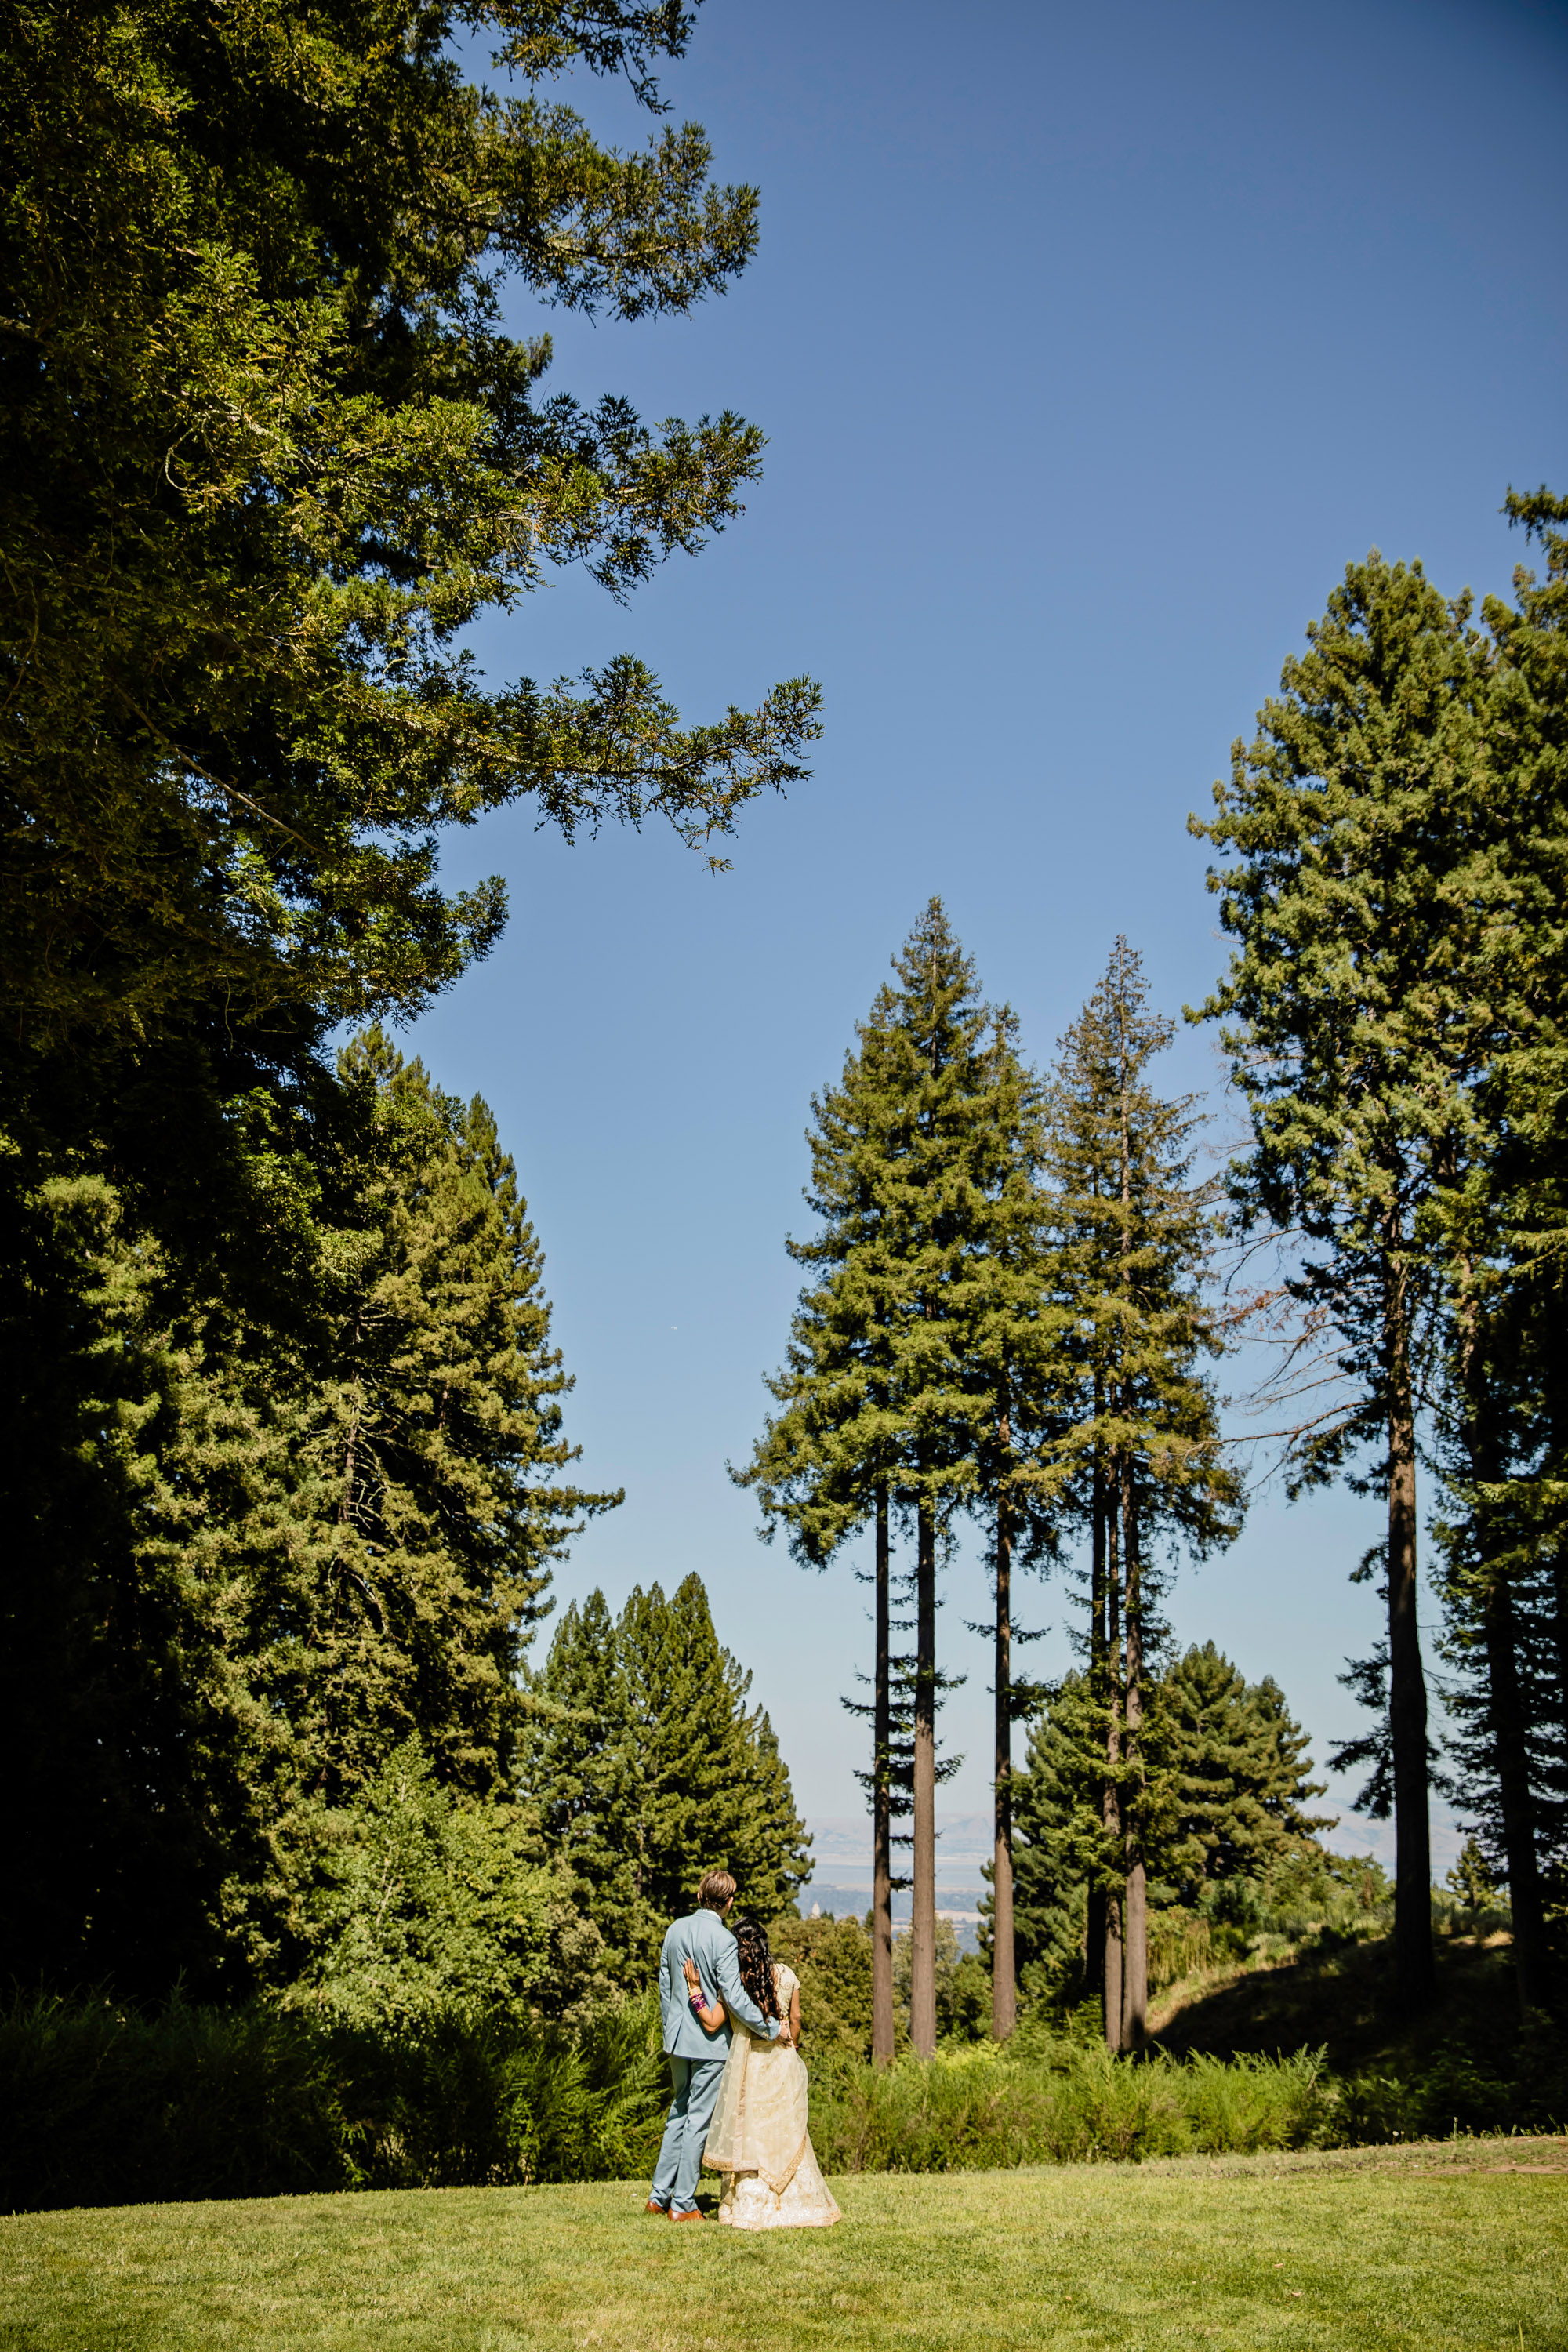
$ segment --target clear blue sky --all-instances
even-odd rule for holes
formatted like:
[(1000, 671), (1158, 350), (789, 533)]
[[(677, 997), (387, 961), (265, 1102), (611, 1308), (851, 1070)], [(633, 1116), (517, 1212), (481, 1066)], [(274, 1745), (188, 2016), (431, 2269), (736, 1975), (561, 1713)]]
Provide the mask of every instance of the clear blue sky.
[[(721, 1635), (753, 1669), (808, 1812), (852, 1813), (863, 1737), (837, 1704), (868, 1656), (863, 1594), (847, 1572), (813, 1579), (755, 1541), (753, 1505), (724, 1475), (758, 1431), (796, 1286), (782, 1237), (802, 1227), (808, 1096), (832, 1076), (897, 945), (931, 892), (942, 894), (991, 994), (1013, 1002), (1033, 1057), (1046, 1060), (1124, 929), (1169, 1011), (1203, 995), (1223, 961), (1198, 847), (1184, 830), (1344, 565), (1370, 548), (1422, 560), (1444, 589), (1504, 590), (1521, 549), (1497, 513), (1508, 485), (1568, 487), (1564, 283), (1568, 15), (1538, 0), (1173, 5), (992, 0), (941, 11), (918, 0), (709, 0), (667, 93), (712, 137), (720, 175), (761, 184), (762, 253), (732, 293), (688, 320), (627, 328), (516, 312), (556, 332), (558, 386), (626, 394), (652, 418), (735, 406), (770, 434), (766, 477), (742, 518), (696, 562), (679, 558), (624, 611), (573, 575), (479, 639), (492, 673), (549, 677), (631, 648), (694, 718), (805, 669), (824, 685), (826, 730), (812, 782), (750, 814), (722, 878), (656, 832), (564, 848), (518, 811), (453, 844), (449, 877), (503, 871), (512, 911), (504, 944), (413, 1033), (439, 1080), (495, 1105), (543, 1241), (587, 1477), (627, 1487), (626, 1505), (581, 1541), (558, 1593), (703, 1575)], [(1335, 1673), (1374, 1633), (1376, 1601), (1345, 1577), (1376, 1525), (1344, 1496), (1260, 1504), (1226, 1559), (1181, 1575), (1170, 1606), (1181, 1639), (1216, 1638), (1252, 1675), (1274, 1672), (1321, 1746), (1352, 1724)], [(941, 1626), (944, 1665), (970, 1675), (943, 1727), (968, 1759), (949, 1801), (984, 1805), (988, 1741), (981, 1575), (961, 1564)], [(1185, 1032), (1166, 1062), (1170, 1084), (1218, 1091), (1212, 1041)], [(605, 136), (643, 136), (622, 94), (589, 82), (580, 103)], [(1063, 1663), (1064, 1591), (1044, 1585), (1023, 1612), (1057, 1629), (1033, 1658)]]

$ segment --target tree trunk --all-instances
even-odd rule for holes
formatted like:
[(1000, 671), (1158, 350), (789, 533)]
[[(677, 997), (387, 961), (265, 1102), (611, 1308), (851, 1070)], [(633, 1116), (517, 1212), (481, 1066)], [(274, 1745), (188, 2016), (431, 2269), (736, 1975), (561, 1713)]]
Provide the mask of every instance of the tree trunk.
[[(1478, 1490), (1473, 1506), (1475, 1557), (1489, 1580), (1482, 1608), (1482, 1633), (1488, 1680), (1488, 1713), (1494, 1753), (1512, 1919), (1512, 1952), (1521, 2017), (1545, 2006), (1549, 1964), (1523, 1701), (1520, 1683), (1516, 1612), (1507, 1568), (1492, 1564), (1499, 1546), (1492, 1510)], [(1505, 1465), (1479, 1335), (1479, 1311), (1475, 1299), (1471, 1265), (1464, 1261), (1460, 1311), (1462, 1381), (1467, 1401), (1466, 1444), (1472, 1486), (1479, 1490), (1500, 1482)]]
[(1568, 1543), (1559, 1542), (1555, 1548), (1552, 1571), (1552, 1628), (1558, 1683), (1558, 1725), (1568, 1743)]
[(1489, 1713), (1493, 1736), (1512, 1920), (1512, 1951), (1521, 2013), (1546, 2008), (1549, 1967), (1545, 1925), (1536, 1850), (1525, 1728), (1519, 1679), (1516, 1629), (1512, 1596), (1505, 1571), (1494, 1571), (1484, 1611)]
[[(1089, 1685), (1091, 1692), (1100, 1695), (1104, 1679), (1106, 1648), (1104, 1496), (1100, 1447), (1097, 1441), (1093, 1452), (1091, 1479), (1091, 1573), (1089, 1619)], [(1106, 1905), (1104, 1885), (1092, 1879), (1086, 1892), (1084, 1999), (1103, 1998), (1105, 1979)], [(1095, 1414), (1098, 1422), (1100, 1407), (1100, 1384), (1097, 1374), (1095, 1388)]]
[(879, 1486), (876, 1510), (876, 1567), (873, 1797), (872, 2057), (877, 2065), (888, 2064), (894, 2055), (895, 2032), (891, 1920), (890, 1657), (889, 1618), (890, 1555), (887, 1489)]
[(1122, 1558), (1125, 1586), (1125, 1799), (1122, 1814), (1127, 1855), (1121, 2046), (1124, 2051), (1142, 2051), (1146, 2039), (1148, 1995), (1146, 1875), (1142, 1840), (1142, 1586), (1136, 1512), (1130, 1465), (1124, 1459), (1122, 1469)]
[(922, 1496), (917, 1509), (917, 1649), (914, 1712), (910, 2042), (921, 2057), (933, 2056), (936, 2044), (934, 1969), (935, 1946), (934, 1826), (935, 1748), (935, 1528), (931, 1505)]
[(1409, 1353), (1407, 1274), (1398, 1261), (1388, 1260), (1384, 1271), (1384, 1318), (1389, 1457), (1387, 1575), (1390, 1646), (1390, 1727), (1396, 1837), (1395, 1887), (1395, 1965), (1398, 1999), (1406, 2012), (1425, 2009), (1436, 1990), (1431, 1927), (1428, 1796), (1427, 1708), (1417, 1621), (1416, 1501), (1415, 1446)]
[(1100, 2000), (1103, 2010), (1107, 1922), (1105, 1889), (1097, 1883), (1090, 1883), (1086, 1890), (1085, 1913), (1083, 2000)]
[[(1120, 1692), (1120, 1559), (1115, 1520), (1107, 1528), (1105, 1586), (1106, 1645), (1104, 1690), (1107, 1717), (1107, 1777), (1102, 1789), (1102, 1819), (1107, 1857), (1123, 1851), (1120, 1790), (1121, 1738)], [(1110, 2051), (1119, 2053), (1122, 2043), (1123, 1987), (1122, 1908), (1120, 1897), (1106, 1890), (1103, 1972), (1104, 2041)]]
[[(1005, 1483), (999, 1487), (996, 1530), (995, 1669), (993, 1968), (993, 2034), (999, 2041), (1009, 2037), (1017, 2022), (1013, 1905), (1011, 1780), (1010, 1597), (1011, 1535), (1007, 1512), (1007, 1491)], [(1003, 1422), (1003, 1445), (1007, 1444), (1007, 1425)]]

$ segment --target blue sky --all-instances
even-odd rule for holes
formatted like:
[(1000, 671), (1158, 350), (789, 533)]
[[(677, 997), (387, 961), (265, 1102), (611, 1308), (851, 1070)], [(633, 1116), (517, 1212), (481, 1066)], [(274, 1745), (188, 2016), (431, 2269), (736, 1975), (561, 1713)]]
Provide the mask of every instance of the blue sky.
[[(1014, 1003), (1032, 1057), (1045, 1061), (1125, 930), (1166, 1010), (1201, 998), (1224, 963), (1200, 848), (1184, 830), (1345, 564), (1372, 548), (1421, 560), (1444, 590), (1504, 591), (1522, 549), (1497, 512), (1508, 486), (1568, 485), (1564, 274), (1568, 13), (1548, 5), (1151, 5), (974, 0), (962, 12), (891, 0), (706, 0), (689, 58), (666, 77), (676, 116), (704, 123), (721, 175), (762, 187), (762, 252), (732, 292), (687, 320), (623, 327), (515, 310), (518, 328), (555, 333), (554, 386), (627, 394), (651, 418), (736, 407), (769, 433), (766, 475), (742, 519), (697, 562), (678, 558), (624, 610), (571, 574), (477, 638), (491, 675), (548, 677), (632, 649), (695, 719), (805, 670), (823, 683), (826, 730), (812, 782), (748, 814), (724, 877), (655, 831), (563, 847), (516, 810), (451, 844), (448, 878), (504, 873), (512, 911), (504, 943), (412, 1033), (439, 1081), (494, 1104), (544, 1244), (586, 1477), (627, 1488), (626, 1505), (581, 1540), (559, 1594), (702, 1574), (721, 1635), (753, 1669), (808, 1812), (851, 1814), (862, 1734), (837, 1703), (867, 1660), (864, 1595), (847, 1570), (818, 1580), (756, 1542), (752, 1503), (725, 1477), (757, 1433), (797, 1286), (782, 1238), (803, 1229), (808, 1097), (833, 1076), (897, 945), (932, 891), (944, 898), (989, 994)], [(1352, 1727), (1340, 1662), (1373, 1637), (1377, 1603), (1345, 1575), (1377, 1528), (1370, 1507), (1344, 1496), (1260, 1500), (1227, 1557), (1179, 1576), (1169, 1607), (1179, 1639), (1215, 1638), (1252, 1675), (1273, 1672), (1320, 1745)], [(949, 1801), (984, 1806), (988, 1745), (983, 1577), (961, 1559), (941, 1624), (944, 1664), (970, 1680), (948, 1706), (944, 1736), (968, 1757)], [(1184, 1030), (1163, 1066), (1170, 1087), (1208, 1091), (1219, 1136), (1232, 1120), (1209, 1033)], [(604, 136), (639, 141), (646, 127), (618, 89), (588, 81), (576, 100)], [(1064, 1664), (1065, 1591), (1044, 1584), (1023, 1610), (1053, 1630), (1032, 1661)]]

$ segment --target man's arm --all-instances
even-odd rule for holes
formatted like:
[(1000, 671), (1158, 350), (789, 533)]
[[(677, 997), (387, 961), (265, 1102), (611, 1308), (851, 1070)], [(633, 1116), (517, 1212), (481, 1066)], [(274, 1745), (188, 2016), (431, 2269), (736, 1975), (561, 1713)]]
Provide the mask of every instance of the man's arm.
[(730, 2011), (755, 2032), (769, 2039), (776, 2038), (780, 2029), (779, 2021), (764, 2018), (741, 1981), (735, 1942), (727, 1933), (721, 1933), (712, 1963), (720, 1992)]

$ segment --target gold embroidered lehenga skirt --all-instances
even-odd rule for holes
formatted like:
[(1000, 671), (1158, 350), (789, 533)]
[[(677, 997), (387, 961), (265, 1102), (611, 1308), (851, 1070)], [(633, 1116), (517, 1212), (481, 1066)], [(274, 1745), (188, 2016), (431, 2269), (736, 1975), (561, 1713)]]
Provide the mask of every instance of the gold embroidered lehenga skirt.
[(725, 2175), (718, 2215), (720, 2221), (748, 2229), (832, 2226), (842, 2216), (822, 2176), (809, 2138), (806, 2071), (797, 2053), (786, 2044), (756, 2039), (737, 2025), (704, 2149), (703, 2166)]

